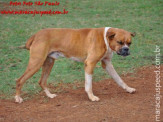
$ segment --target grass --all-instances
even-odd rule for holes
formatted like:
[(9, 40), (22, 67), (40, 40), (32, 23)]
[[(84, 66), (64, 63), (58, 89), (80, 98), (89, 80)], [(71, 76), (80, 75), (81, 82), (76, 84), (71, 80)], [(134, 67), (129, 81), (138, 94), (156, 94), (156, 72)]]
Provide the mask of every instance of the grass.
[[(60, 6), (48, 7), (49, 6), (29, 7), (25, 7), (28, 9), (51, 10), (63, 10), (64, 8), (70, 12), (66, 15), (43, 15), (41, 18), (39, 14), (34, 17), (31, 15), (0, 15), (0, 98), (11, 98), (15, 92), (15, 80), (21, 76), (25, 70), (29, 57), (29, 53), (27, 50), (16, 48), (19, 46), (24, 45), (26, 41), (31, 35), (35, 33), (39, 30), (43, 28), (83, 28), (88, 27), (93, 28), (109, 26), (113, 27), (122, 28), (132, 32), (136, 32), (137, 36), (133, 40), (131, 47), (131, 55), (125, 58), (115, 55), (113, 57), (113, 64), (118, 73), (133, 72), (135, 68), (142, 67), (140, 66), (150, 65), (154, 64), (155, 55), (154, 50), (156, 45), (160, 45), (161, 50), (161, 54), (163, 54), (163, 34), (162, 36), (163, 28), (163, 22), (162, 24), (163, 16), (163, 0), (150, 0), (146, 1), (140, 0), (103, 0), (99, 1), (87, 0), (60, 0)], [(50, 76), (47, 82), (54, 85), (61, 82), (64, 83), (70, 83), (84, 81), (84, 77), (83, 64), (74, 62), (66, 59), (60, 59), (56, 61)], [(41, 90), (37, 82), (40, 77), (41, 71), (40, 71), (30, 79), (26, 83), (23, 88), (24, 93), (32, 94), (37, 93)], [(100, 65), (100, 62), (95, 69), (94, 77), (94, 81), (98, 81), (105, 78), (109, 77), (103, 70)], [(3, 6), (5, 5), (1, 4), (0, 5), (1, 10), (8, 9), (8, 6)], [(0, 1), (0, 3), (4, 2), (9, 3), (9, 0)], [(51, 1), (49, 0), (41, 0), (44, 1)], [(18, 9), (20, 7), (15, 7)]]

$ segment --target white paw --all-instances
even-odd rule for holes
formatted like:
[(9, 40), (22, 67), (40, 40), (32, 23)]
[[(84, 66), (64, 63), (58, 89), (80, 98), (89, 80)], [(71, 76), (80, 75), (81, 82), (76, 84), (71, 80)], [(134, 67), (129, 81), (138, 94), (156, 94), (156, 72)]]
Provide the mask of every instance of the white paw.
[(136, 89), (135, 88), (127, 87), (126, 90), (127, 92), (132, 93), (136, 92)]
[(46, 95), (50, 98), (53, 98), (57, 96), (56, 94), (48, 94)]
[(20, 103), (24, 102), (23, 101), (23, 99), (19, 96), (15, 96), (15, 102)]
[(92, 101), (99, 101), (100, 100), (97, 96), (91, 95), (90, 94), (89, 99)]
[(49, 98), (53, 98), (57, 96), (56, 94), (51, 94), (49, 90), (46, 88), (44, 91)]

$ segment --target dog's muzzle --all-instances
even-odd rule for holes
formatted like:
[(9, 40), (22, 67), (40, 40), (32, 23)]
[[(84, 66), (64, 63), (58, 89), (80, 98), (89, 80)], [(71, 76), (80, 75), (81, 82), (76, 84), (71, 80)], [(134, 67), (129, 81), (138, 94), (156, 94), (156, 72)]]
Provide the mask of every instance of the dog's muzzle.
[(117, 54), (122, 56), (126, 56), (130, 55), (129, 48), (130, 47), (122, 47), (118, 52), (117, 50)]

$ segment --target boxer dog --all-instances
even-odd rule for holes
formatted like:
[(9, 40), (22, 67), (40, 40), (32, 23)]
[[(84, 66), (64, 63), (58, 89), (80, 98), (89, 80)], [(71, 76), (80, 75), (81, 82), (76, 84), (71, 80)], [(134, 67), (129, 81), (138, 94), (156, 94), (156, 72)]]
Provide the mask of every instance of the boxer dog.
[(88, 95), (88, 98), (92, 101), (99, 101), (99, 98), (93, 94), (92, 87), (92, 79), (93, 71), (97, 62), (102, 61), (102, 67), (110, 74), (117, 84), (125, 90), (130, 93), (134, 93), (136, 90), (130, 87), (125, 83), (123, 81), (117, 73), (114, 68), (111, 62), (113, 52), (115, 52), (119, 55), (123, 56), (127, 56), (130, 54), (129, 49), (131, 42), (131, 38), (135, 36), (135, 34), (121, 29), (109, 27), (105, 27), (101, 28), (89, 28), (79, 29), (57, 28), (50, 28), (41, 30), (28, 39), (26, 46), (27, 49), (30, 50), (30, 56), (28, 65), (23, 75), (17, 80), (16, 85), (16, 92), (15, 101), (20, 103), (24, 100), (20, 96), (21, 89), (26, 80), (27, 80), (31, 77), (42, 67), (42, 74), (39, 83), (42, 88), (48, 97), (53, 98), (57, 95), (50, 93), (47, 87), (47, 79), (49, 75), (54, 64), (54, 61), (60, 57), (65, 57), (77, 61), (84, 62), (85, 66), (85, 90)]

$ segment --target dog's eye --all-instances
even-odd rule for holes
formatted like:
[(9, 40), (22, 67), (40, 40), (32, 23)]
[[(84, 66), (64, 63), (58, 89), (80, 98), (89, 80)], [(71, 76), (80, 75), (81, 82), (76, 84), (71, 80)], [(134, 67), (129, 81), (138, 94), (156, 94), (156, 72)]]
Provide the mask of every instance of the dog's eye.
[(128, 44), (130, 47), (131, 43), (131, 42), (129, 42)]
[(125, 44), (121, 41), (117, 41), (118, 44), (122, 45)]

